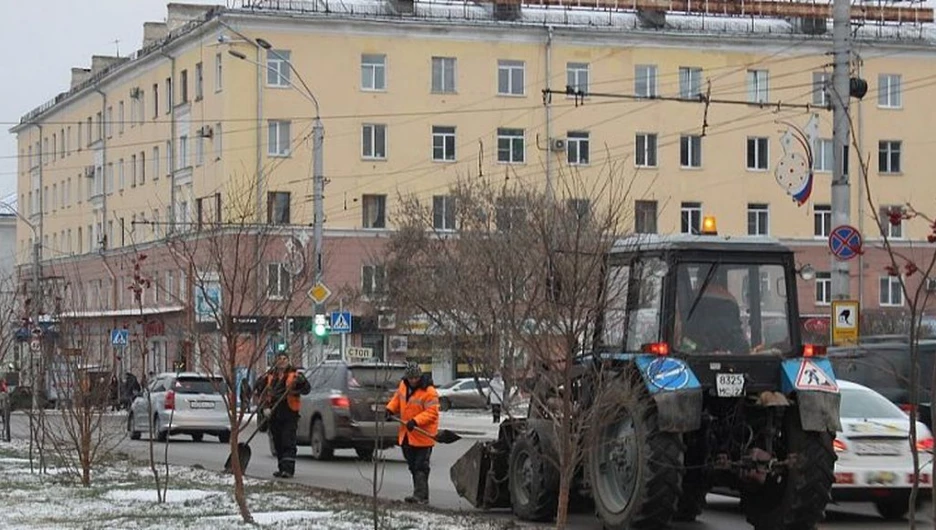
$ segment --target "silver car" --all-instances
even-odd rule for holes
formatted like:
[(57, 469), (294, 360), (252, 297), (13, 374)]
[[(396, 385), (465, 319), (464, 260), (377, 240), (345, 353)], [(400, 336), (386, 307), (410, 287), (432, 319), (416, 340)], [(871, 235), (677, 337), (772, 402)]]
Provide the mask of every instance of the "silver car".
[(486, 408), (489, 404), (490, 383), (488, 379), (480, 379), (477, 381), (473, 378), (460, 378), (437, 388), (440, 402), (440, 409), (443, 411), (456, 408)]
[(221, 377), (214, 377), (198, 373), (181, 372), (183, 373), (164, 373), (157, 375), (144, 391), (132, 401), (128, 418), (127, 429), (131, 439), (136, 440), (140, 438), (142, 432), (149, 432), (151, 423), (159, 441), (166, 441), (171, 434), (189, 434), (195, 442), (200, 442), (206, 434), (218, 437), (221, 443), (228, 443), (230, 439), (230, 425), (222, 392), (226, 392), (226, 385)]

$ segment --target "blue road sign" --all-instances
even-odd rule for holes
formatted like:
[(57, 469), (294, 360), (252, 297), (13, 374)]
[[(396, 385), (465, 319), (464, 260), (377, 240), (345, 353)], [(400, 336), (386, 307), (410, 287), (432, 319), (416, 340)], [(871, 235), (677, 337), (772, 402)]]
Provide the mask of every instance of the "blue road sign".
[(113, 346), (128, 346), (128, 330), (124, 329), (113, 329), (111, 333), (111, 341)]
[(843, 262), (852, 259), (861, 253), (862, 241), (862, 237), (856, 228), (848, 225), (841, 225), (832, 230), (829, 237), (829, 247), (834, 256)]
[(350, 311), (336, 311), (331, 313), (331, 331), (335, 333), (351, 333), (351, 325), (352, 319)]
[(651, 385), (660, 390), (667, 390), (671, 391), (683, 389), (690, 383), (691, 375), (689, 371), (688, 365), (679, 359), (663, 356), (651, 362), (647, 370), (647, 374)]

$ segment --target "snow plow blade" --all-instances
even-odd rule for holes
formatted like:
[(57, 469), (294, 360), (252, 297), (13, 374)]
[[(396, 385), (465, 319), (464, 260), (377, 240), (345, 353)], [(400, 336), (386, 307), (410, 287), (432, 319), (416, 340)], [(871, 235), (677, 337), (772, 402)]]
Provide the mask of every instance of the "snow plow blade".
[(450, 477), (458, 494), (469, 502), (476, 508), (483, 509), (509, 507), (510, 501), (508, 485), (506, 481), (507, 469), (507, 452), (500, 441), (476, 442), (468, 451), (453, 464), (450, 470)]

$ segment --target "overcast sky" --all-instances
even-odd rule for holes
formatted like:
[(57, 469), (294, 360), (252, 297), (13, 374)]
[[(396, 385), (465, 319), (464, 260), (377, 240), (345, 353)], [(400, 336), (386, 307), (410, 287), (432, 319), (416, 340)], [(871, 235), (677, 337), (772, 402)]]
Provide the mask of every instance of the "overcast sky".
[[(71, 67), (90, 67), (91, 55), (115, 55), (118, 47), (121, 57), (140, 49), (142, 42), (142, 26), (145, 21), (165, 21), (168, 0), (0, 0), (0, 49), (5, 50), (6, 64), (0, 90), (0, 198), (15, 193), (18, 149), (15, 136), (7, 131), (26, 113), (69, 88)], [(175, 0), (180, 3), (225, 4), (225, 0)]]

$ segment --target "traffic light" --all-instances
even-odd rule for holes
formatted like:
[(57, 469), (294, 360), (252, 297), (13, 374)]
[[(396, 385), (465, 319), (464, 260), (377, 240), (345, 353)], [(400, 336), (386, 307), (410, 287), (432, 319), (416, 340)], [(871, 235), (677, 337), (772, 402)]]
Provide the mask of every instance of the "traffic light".
[(316, 314), (314, 318), (313, 330), (313, 334), (317, 337), (324, 338), (328, 336), (328, 327), (326, 317), (324, 314)]
[(273, 348), (276, 353), (281, 353), (286, 352), (287, 348), (287, 342), (284, 336), (280, 334), (274, 335), (272, 340), (273, 344)]

